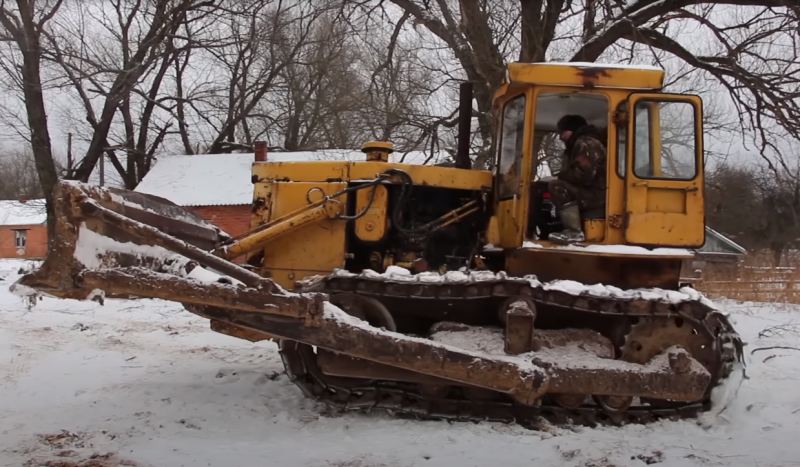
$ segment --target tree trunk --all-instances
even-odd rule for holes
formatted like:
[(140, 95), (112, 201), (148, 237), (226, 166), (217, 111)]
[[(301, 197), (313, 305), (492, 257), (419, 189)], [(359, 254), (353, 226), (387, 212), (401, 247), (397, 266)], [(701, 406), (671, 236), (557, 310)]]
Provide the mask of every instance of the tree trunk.
[(55, 163), (53, 159), (40, 73), (41, 54), (40, 35), (33, 18), (31, 8), (20, 1), (21, 18), (24, 31), (24, 43), (18, 43), (23, 59), (22, 69), (23, 85), (23, 93), (31, 136), (31, 146), (38, 176), (46, 202), (48, 235), (48, 249), (52, 244), (55, 237), (55, 220), (53, 201), (53, 191), (58, 179)]

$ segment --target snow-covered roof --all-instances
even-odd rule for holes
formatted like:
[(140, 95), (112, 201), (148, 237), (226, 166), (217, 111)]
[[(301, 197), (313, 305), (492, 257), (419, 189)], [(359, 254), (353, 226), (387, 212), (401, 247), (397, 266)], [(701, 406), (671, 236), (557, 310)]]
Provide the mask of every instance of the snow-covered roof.
[[(252, 203), (253, 189), (251, 182), (251, 169), (254, 158), (254, 153), (232, 153), (226, 154), (175, 155), (160, 157), (134, 191), (162, 197), (182, 206), (244, 205)], [(279, 161), (283, 162), (325, 160), (344, 160), (361, 161), (365, 160), (365, 154), (359, 150), (321, 150), (317, 151), (285, 152), (268, 152), (268, 161)], [(428, 158), (430, 153), (421, 151), (397, 152), (390, 154), (390, 161), (411, 164), (423, 164)], [(443, 152), (431, 160), (435, 161), (444, 157)]]
[(24, 203), (16, 200), (0, 200), (0, 225), (7, 226), (38, 225), (46, 223), (46, 216), (45, 201), (42, 199), (30, 200)]
[(656, 71), (664, 71), (664, 69), (660, 67), (650, 65), (630, 64), (611, 63), (591, 62), (544, 62), (540, 63), (532, 63), (534, 64), (549, 65), (570, 66), (582, 68), (605, 68), (628, 69)]

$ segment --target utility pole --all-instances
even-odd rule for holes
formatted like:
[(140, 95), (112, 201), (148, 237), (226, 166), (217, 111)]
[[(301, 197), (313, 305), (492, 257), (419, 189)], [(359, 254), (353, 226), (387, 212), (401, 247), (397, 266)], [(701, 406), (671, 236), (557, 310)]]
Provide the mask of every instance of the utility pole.
[(73, 169), (73, 165), (72, 142), (72, 133), (68, 133), (67, 150), (67, 172), (66, 177), (71, 179)]

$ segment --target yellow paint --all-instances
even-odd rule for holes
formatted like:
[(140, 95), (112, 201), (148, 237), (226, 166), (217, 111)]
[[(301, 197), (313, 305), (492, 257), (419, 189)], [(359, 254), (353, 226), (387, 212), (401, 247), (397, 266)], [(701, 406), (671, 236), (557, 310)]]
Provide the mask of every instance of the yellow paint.
[(366, 155), (366, 161), (388, 162), (389, 154), (394, 151), (393, 145), (388, 142), (376, 141), (372, 141), (364, 144), (361, 149)]
[[(531, 168), (534, 162), (532, 157), (526, 156), (532, 153), (533, 136), (529, 124), (534, 118), (533, 88), (529, 88), (525, 93), (511, 93), (495, 103), (498, 113), (498, 139), (502, 132), (505, 105), (522, 96), (525, 101), (524, 117), (526, 124), (522, 142), (521, 151), (522, 160), (510, 166), (507, 172), (498, 175), (508, 189), (517, 192), (510, 197), (503, 197), (499, 188), (494, 189), (497, 197), (497, 221), (499, 236), (499, 241), (497, 245), (503, 248), (512, 248), (521, 246), (526, 225), (531, 178)], [(517, 165), (519, 165), (519, 173), (517, 173)], [(498, 162), (498, 172), (501, 167)]]
[(500, 234), (498, 224), (498, 217), (495, 215), (490, 218), (489, 224), (487, 230), (485, 234), (485, 243), (494, 245), (496, 246), (500, 244)]
[[(356, 192), (356, 212), (359, 213), (366, 211), (364, 215), (355, 221), (355, 233), (358, 238), (364, 241), (373, 242), (382, 240), (386, 234), (388, 221), (387, 211), (388, 207), (388, 191), (385, 186), (379, 185), (373, 188), (368, 188), (362, 189)], [(374, 199), (372, 193), (375, 189)]]
[(606, 222), (602, 219), (598, 220), (594, 219), (583, 221), (584, 232), (587, 243), (600, 243), (604, 240), (606, 227)]
[(257, 226), (267, 222), (269, 217), (269, 213), (272, 207), (273, 194), (272, 191), (274, 185), (271, 183), (263, 183), (255, 185), (253, 199), (255, 204), (256, 200), (262, 199), (264, 204), (264, 208), (259, 210), (254, 210), (251, 215), (251, 226)]
[[(654, 168), (652, 178), (645, 178), (637, 176), (632, 164), (627, 164), (625, 204), (627, 223), (624, 232), (624, 237), (627, 243), (633, 244), (698, 248), (702, 246), (705, 240), (705, 229), (703, 155), (702, 138), (695, 138), (694, 147), (695, 177), (689, 180), (683, 180), (672, 178), (657, 178), (667, 176), (660, 170), (668, 161), (662, 161), (663, 150), (658, 131), (660, 127), (660, 116), (657, 104), (648, 105), (651, 111), (650, 118), (652, 136), (650, 140), (650, 160)], [(664, 94), (633, 94), (628, 104), (630, 116), (638, 101), (645, 100), (672, 102), (676, 105), (683, 103), (694, 105), (695, 131), (697, 135), (702, 133), (702, 103), (699, 97), (695, 96)], [(628, 144), (627, 161), (633, 161), (635, 155), (633, 145)], [(628, 122), (628, 133), (633, 134), (635, 119), (631, 117)]]
[(646, 201), (645, 212), (657, 212), (683, 214), (687, 212), (687, 192), (680, 190), (674, 190), (652, 187), (647, 192), (647, 197)]
[(235, 242), (225, 249), (224, 256), (229, 260), (265, 247), (272, 241), (289, 233), (325, 219), (333, 217), (340, 212), (340, 204), (337, 202), (320, 204), (316, 206), (311, 205), (276, 222), (270, 224), (265, 228)]
[[(275, 239), (265, 246), (262, 274), (273, 279), (282, 286), (290, 289), (294, 287), (295, 281), (310, 275), (330, 273), (333, 269), (343, 267), (345, 259), (345, 221), (325, 218), (320, 221), (291, 229), (290, 235), (285, 235)], [(278, 181), (273, 188), (273, 208), (270, 215), (275, 219), (303, 208), (308, 205), (307, 197), (310, 190), (317, 188), (322, 190), (329, 196), (345, 188), (346, 184), (342, 182), (319, 183), (295, 182), (283, 183)], [(338, 199), (342, 204), (346, 204), (346, 194)]]
[(508, 75), (511, 87), (520, 84), (542, 86), (570, 86), (588, 88), (620, 88), (646, 90), (658, 90), (662, 89), (665, 72), (661, 70), (647, 69), (603, 67), (602, 64), (587, 67), (582, 65), (554, 64), (508, 63)]

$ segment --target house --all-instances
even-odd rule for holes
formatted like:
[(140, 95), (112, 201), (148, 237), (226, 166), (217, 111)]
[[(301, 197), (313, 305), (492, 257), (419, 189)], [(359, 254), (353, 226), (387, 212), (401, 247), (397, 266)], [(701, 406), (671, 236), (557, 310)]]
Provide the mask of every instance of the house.
[(47, 240), (46, 212), (44, 200), (40, 199), (32, 200), (22, 198), (18, 200), (0, 200), (0, 258), (13, 258), (42, 259), (46, 256), (47, 248)]

